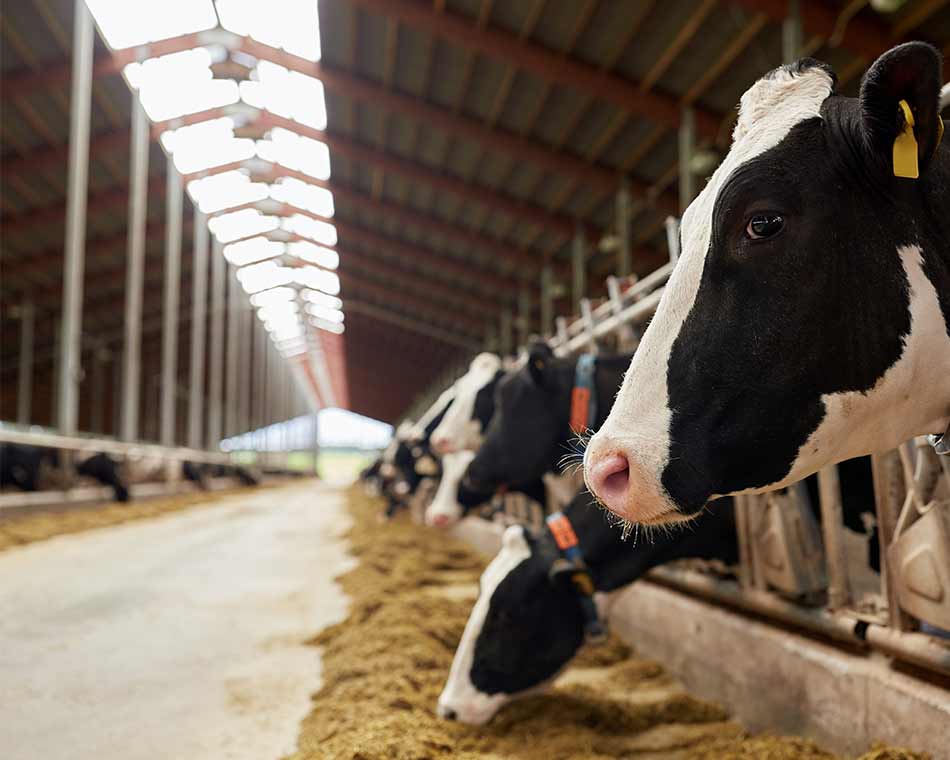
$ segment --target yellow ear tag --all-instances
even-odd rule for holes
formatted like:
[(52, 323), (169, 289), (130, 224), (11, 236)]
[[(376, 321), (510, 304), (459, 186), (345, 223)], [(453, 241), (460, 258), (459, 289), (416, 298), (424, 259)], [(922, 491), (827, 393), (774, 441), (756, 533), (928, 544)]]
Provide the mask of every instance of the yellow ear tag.
[(905, 124), (902, 131), (895, 139), (893, 146), (893, 172), (896, 177), (915, 179), (919, 178), (918, 157), (918, 145), (913, 131), (914, 123), (914, 118), (907, 101), (902, 99), (898, 102), (905, 116)]

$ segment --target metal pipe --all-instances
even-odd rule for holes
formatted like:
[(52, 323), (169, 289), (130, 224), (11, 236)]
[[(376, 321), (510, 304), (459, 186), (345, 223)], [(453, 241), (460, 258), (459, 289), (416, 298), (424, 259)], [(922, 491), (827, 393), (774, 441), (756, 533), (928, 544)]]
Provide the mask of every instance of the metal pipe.
[(257, 337), (257, 345), (255, 351), (255, 365), (257, 372), (254, 384), (254, 428), (260, 428), (266, 425), (266, 386), (268, 355), (268, 338), (267, 333), (262, 324), (255, 316), (253, 322)]
[(239, 323), (238, 312), (239, 308), (240, 284), (236, 277), (236, 268), (228, 264), (228, 273), (227, 344), (227, 364), (225, 406), (225, 424), (224, 433), (225, 437), (232, 437), (237, 431), (238, 424), (237, 417), (238, 409)]
[(577, 224), (572, 249), (572, 298), (574, 309), (578, 306), (579, 302), (586, 294), (586, 243), (583, 228)]
[(224, 257), (222, 244), (214, 238), (212, 245), (211, 278), (211, 299), (209, 368), (208, 421), (207, 440), (206, 445), (209, 450), (217, 450), (222, 436), (222, 388), (224, 365), (224, 332), (226, 273), (226, 261)]
[(181, 236), (183, 195), (181, 178), (170, 155), (167, 164), (165, 261), (163, 307), (161, 388), (160, 407), (160, 443), (171, 447), (175, 443), (178, 355), (178, 341), (181, 256)]
[(63, 285), (63, 302), (60, 337), (60, 371), (58, 381), (58, 399), (57, 422), (60, 432), (69, 435), (75, 433), (77, 424), (79, 385), (81, 378), (81, 348), (83, 289), (88, 175), (89, 139), (94, 31), (93, 19), (84, 0), (75, 0), (74, 31), (70, 104), (70, 127)]
[(695, 148), (695, 113), (691, 107), (685, 107), (682, 112), (678, 138), (679, 172), (679, 191), (680, 211), (684, 212), (695, 196), (695, 178), (691, 166), (691, 161)]
[(895, 449), (885, 453), (872, 455), (872, 467), (876, 507), (877, 526), (879, 535), (881, 574), (883, 593), (888, 603), (889, 624), (894, 628), (900, 630), (909, 630), (911, 623), (909, 616), (901, 609), (894, 579), (898, 569), (890, 566), (887, 560), (887, 548), (891, 545), (896, 529), (897, 522), (906, 494), (902, 467), (899, 455)]
[(17, 422), (22, 425), (28, 425), (31, 419), (32, 403), (34, 339), (35, 315), (35, 308), (32, 302), (26, 301), (19, 307), (20, 327), (20, 335), (17, 402)]
[(150, 139), (148, 120), (136, 91), (132, 100), (132, 111), (130, 167), (129, 219), (124, 324), (124, 333), (121, 393), (121, 439), (131, 441), (139, 439), (139, 420), (141, 373), (141, 338), (147, 204), (148, 168)]
[(782, 24), (782, 47), (783, 63), (788, 64), (793, 63), (801, 56), (802, 46), (802, 23), (799, 0), (789, 0), (787, 14)]
[(196, 208), (194, 216), (192, 283), (192, 304), (188, 423), (187, 445), (196, 449), (201, 447), (202, 433), (202, 406), (205, 371), (205, 344), (207, 313), (208, 267), (208, 254), (209, 235), (206, 216)]
[(842, 532), (843, 528), (843, 516), (840, 481), (836, 464), (819, 470), (818, 478), (823, 537), (828, 577), (828, 604), (831, 609), (839, 609), (851, 603), (851, 592), (846, 551)]
[(621, 277), (628, 277), (632, 271), (631, 250), (631, 195), (629, 179), (624, 177), (617, 192), (616, 203), (616, 220), (619, 243), (617, 255), (617, 275)]
[(253, 368), (252, 349), (252, 343), (253, 339), (251, 319), (254, 319), (249, 302), (241, 300), (239, 314), (240, 319), (239, 330), (240, 345), (239, 384), (239, 433), (245, 433), (251, 430), (250, 411), (250, 386)]

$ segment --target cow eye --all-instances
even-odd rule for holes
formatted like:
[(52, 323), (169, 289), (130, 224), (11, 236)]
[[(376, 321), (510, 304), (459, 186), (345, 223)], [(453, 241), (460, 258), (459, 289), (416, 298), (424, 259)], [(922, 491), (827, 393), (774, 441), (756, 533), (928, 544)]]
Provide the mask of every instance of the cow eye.
[(784, 218), (776, 214), (757, 214), (750, 219), (746, 228), (746, 232), (749, 238), (756, 240), (771, 238), (779, 233), (784, 227)]

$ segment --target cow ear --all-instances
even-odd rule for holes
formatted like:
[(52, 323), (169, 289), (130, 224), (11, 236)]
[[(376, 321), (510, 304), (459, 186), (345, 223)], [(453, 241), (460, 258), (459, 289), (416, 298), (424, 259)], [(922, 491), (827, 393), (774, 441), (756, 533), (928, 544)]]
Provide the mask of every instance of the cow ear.
[(878, 58), (867, 71), (861, 85), (859, 98), (864, 142), (876, 160), (891, 168), (895, 176), (914, 178), (925, 171), (938, 145), (942, 131), (939, 115), (939, 102), (942, 79), (942, 57), (932, 45), (920, 42), (909, 42), (893, 48)]
[(547, 344), (538, 342), (532, 345), (529, 350), (528, 361), (528, 368), (532, 379), (535, 384), (540, 387), (544, 387), (546, 383), (546, 371), (553, 357), (553, 353)]

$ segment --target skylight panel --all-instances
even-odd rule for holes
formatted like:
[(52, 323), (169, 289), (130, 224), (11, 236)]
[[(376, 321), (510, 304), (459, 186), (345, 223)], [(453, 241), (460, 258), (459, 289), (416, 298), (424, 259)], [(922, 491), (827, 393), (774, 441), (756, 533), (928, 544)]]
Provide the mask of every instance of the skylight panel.
[(263, 236), (259, 236), (224, 246), (223, 253), (226, 259), (234, 265), (239, 267), (274, 258), (281, 255), (286, 251), (283, 243), (271, 241)]
[(265, 215), (254, 209), (245, 209), (225, 214), (210, 219), (208, 224), (218, 241), (222, 243), (229, 243), (237, 240), (271, 231), (277, 228), (280, 224), (278, 217)]
[(293, 269), (295, 280), (298, 284), (313, 290), (318, 290), (331, 295), (337, 295), (340, 291), (340, 283), (339, 278), (335, 273), (312, 266), (304, 266)]
[(272, 185), (269, 190), (270, 196), (276, 200), (290, 204), (320, 216), (332, 218), (334, 214), (334, 206), (333, 195), (328, 189), (307, 183), (295, 178), (283, 178), (278, 182)]
[(190, 181), (188, 185), (188, 191), (203, 213), (210, 214), (237, 206), (262, 200), (268, 197), (269, 189), (265, 183), (253, 183), (246, 174), (238, 170), (234, 170)]
[(326, 144), (282, 128), (270, 129), (270, 138), (266, 140), (258, 140), (256, 146), (257, 155), (264, 160), (302, 172), (318, 179), (325, 180), (330, 178), (330, 152)]
[(249, 294), (253, 294), (269, 289), (287, 285), (293, 282), (295, 277), (293, 268), (279, 266), (275, 261), (266, 261), (241, 268), (237, 271), (237, 277), (244, 290)]
[(318, 4), (316, 0), (270, 0), (266, 3), (259, 0), (216, 0), (217, 11), (224, 28), (241, 35), (247, 35), (258, 41), (312, 61), (318, 61), (321, 55), (319, 25)]
[(167, 131), (161, 135), (162, 144), (173, 156), (176, 168), (183, 175), (252, 158), (255, 153), (255, 144), (253, 140), (234, 137), (234, 120), (229, 117), (222, 117)]
[[(114, 50), (141, 45), (155, 41), (210, 29), (217, 25), (217, 18), (211, 0), (163, 0), (159, 2), (136, 2), (132, 0), (86, 0), (87, 5), (108, 45)], [(316, 2), (312, 2), (313, 11), (316, 15)], [(319, 37), (317, 47), (319, 56)]]
[(291, 301), (296, 298), (297, 291), (293, 288), (289, 287), (278, 287), (262, 292), (258, 293), (250, 297), (250, 301), (253, 306), (259, 308)]
[(281, 66), (265, 60), (260, 60), (255, 70), (256, 79), (240, 83), (240, 96), (246, 103), (319, 130), (326, 129), (327, 118), (324, 87), (320, 80), (298, 72), (293, 72)]
[(310, 218), (300, 214), (294, 214), (281, 220), (281, 228), (326, 246), (334, 246), (337, 242), (336, 228), (331, 224)]
[(339, 255), (336, 251), (305, 241), (295, 241), (287, 244), (287, 253), (295, 257), (324, 268), (334, 270), (338, 268), (339, 262)]

